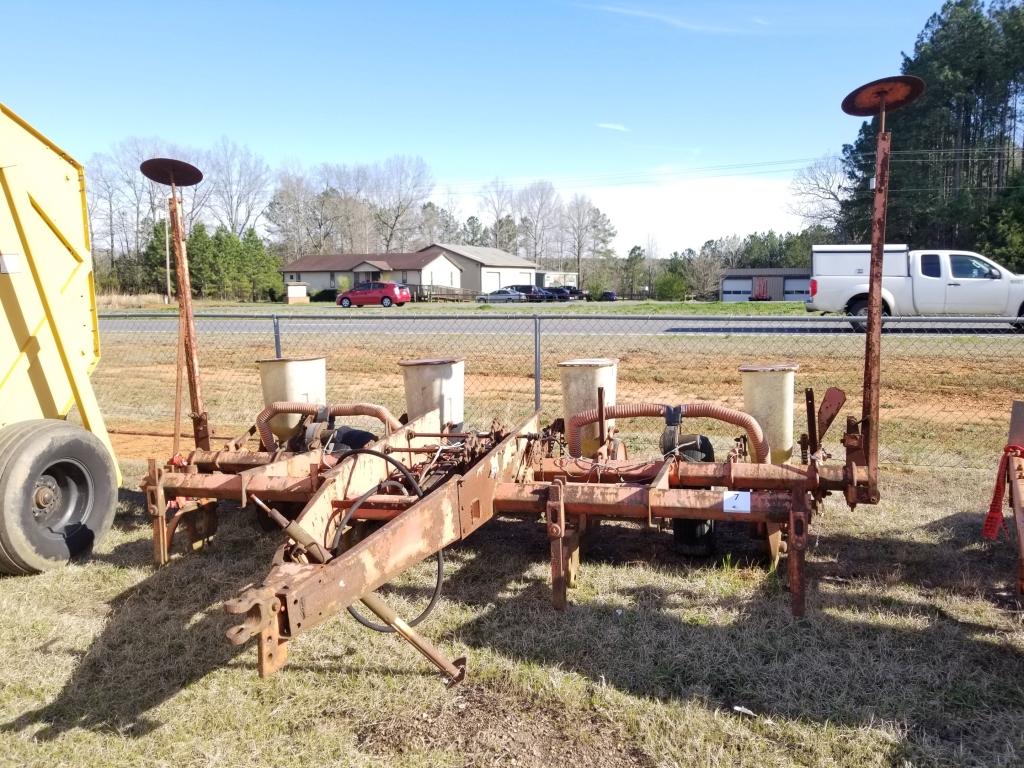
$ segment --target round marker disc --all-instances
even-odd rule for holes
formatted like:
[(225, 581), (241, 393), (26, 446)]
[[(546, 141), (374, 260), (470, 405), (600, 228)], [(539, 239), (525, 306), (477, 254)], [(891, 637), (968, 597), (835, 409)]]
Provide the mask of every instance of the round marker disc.
[(841, 105), (844, 112), (856, 116), (873, 116), (880, 113), (883, 103), (886, 111), (892, 111), (915, 101), (925, 91), (925, 82), (919, 77), (908, 75), (902, 75), (876, 80), (861, 86), (846, 96)]
[(152, 158), (141, 163), (140, 170), (146, 177), (155, 182), (167, 185), (173, 184), (180, 187), (191, 186), (199, 183), (203, 178), (202, 172), (194, 166), (184, 161), (167, 158)]

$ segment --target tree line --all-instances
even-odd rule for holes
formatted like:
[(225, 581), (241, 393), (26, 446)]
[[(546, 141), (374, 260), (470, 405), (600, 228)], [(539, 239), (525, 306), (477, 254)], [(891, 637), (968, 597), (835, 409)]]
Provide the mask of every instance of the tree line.
[[(1024, 271), (1024, 150), (1024, 9), (1018, 0), (1000, 0), (987, 5), (979, 0), (949, 0), (929, 19), (918, 36), (912, 53), (904, 56), (901, 72), (923, 78), (928, 88), (917, 102), (887, 116), (887, 126), (893, 133), (887, 241), (909, 243), (912, 247), (962, 248), (980, 251), (1018, 272)], [(839, 155), (823, 158), (796, 175), (793, 192), (799, 209), (809, 221), (832, 230), (842, 242), (866, 242), (869, 232), (878, 120), (864, 121), (854, 142), (844, 145)]]
[[(164, 291), (163, 225), (167, 188), (149, 182), (138, 171), (139, 162), (151, 156), (181, 157), (199, 166), (207, 174), (201, 184), (182, 190), (184, 220), (196, 276), (192, 281), (197, 295), (248, 300), (273, 299), (283, 290), (278, 268), (302, 255), (341, 252), (388, 252), (414, 250), (436, 241), (496, 247), (537, 262), (542, 268), (578, 272), (583, 286), (594, 292), (611, 289), (629, 297), (714, 298), (724, 270), (736, 267), (808, 266), (813, 243), (868, 241), (876, 123), (870, 120), (840, 153), (820, 159), (795, 175), (792, 186), (793, 210), (801, 215), (807, 228), (795, 233), (768, 232), (725, 236), (694, 247), (661, 252), (653, 239), (618, 255), (612, 245), (617, 233), (613, 221), (584, 194), (563, 197), (551, 182), (542, 179), (516, 189), (498, 178), (479, 189), (475, 210), (464, 218), (454, 195), (437, 190), (430, 167), (421, 157), (395, 156), (378, 163), (321, 165), (273, 171), (260, 156), (226, 138), (205, 149), (175, 146), (157, 139), (125, 139), (87, 162), (89, 213), (99, 288), (123, 292)], [(901, 71), (923, 77), (929, 85), (923, 99), (888, 117), (894, 138), (887, 240), (922, 247), (960, 247), (978, 249), (1016, 270), (1024, 272), (1024, 110), (1024, 14), (1020, 0), (949, 0), (929, 19)]]
[(778, 234), (772, 230), (752, 233), (743, 237), (732, 235), (706, 241), (699, 249), (688, 248), (674, 251), (662, 258), (655, 240), (649, 239), (646, 246), (634, 245), (623, 259), (614, 256), (598, 259), (585, 267), (590, 293), (612, 290), (627, 298), (667, 300), (713, 300), (719, 297), (720, 284), (726, 270), (749, 268), (809, 268), (812, 245), (836, 242), (834, 230), (817, 225), (811, 225), (799, 232)]
[(614, 225), (586, 196), (577, 194), (565, 201), (549, 181), (539, 180), (517, 190), (497, 178), (482, 188), (478, 196), (479, 211), (462, 219), (453, 195), (438, 203), (432, 173), (422, 157), (396, 156), (371, 164), (322, 164), (310, 170), (287, 168), (274, 173), (260, 156), (225, 138), (206, 150), (172, 145), (157, 139), (130, 138), (91, 158), (86, 165), (89, 215), (99, 289), (127, 293), (164, 292), (167, 279), (164, 223), (168, 188), (149, 181), (137, 169), (148, 156), (173, 156), (192, 162), (205, 172), (202, 183), (181, 190), (183, 221), (194, 273), (193, 288), (197, 296), (246, 300), (274, 299), (284, 290), (278, 269), (303, 255), (342, 252), (370, 253), (417, 250), (436, 241), (491, 246), (524, 256), (547, 268), (580, 271), (585, 260), (613, 258)]
[(310, 170), (291, 168), (274, 173), (258, 155), (224, 138), (208, 150), (178, 147), (156, 140), (127, 139), (87, 163), (89, 211), (99, 288), (127, 293), (164, 292), (167, 287), (165, 217), (167, 188), (150, 182), (138, 172), (138, 164), (147, 157), (165, 155), (188, 159), (206, 172), (202, 183), (181, 190), (183, 217), (196, 297), (242, 300), (275, 300), (284, 291), (279, 268), (303, 255), (342, 252), (387, 252), (414, 250), (436, 241), (494, 247), (523, 256), (547, 269), (579, 273), (581, 285), (596, 293), (609, 289), (636, 298), (715, 298), (722, 270), (733, 267), (807, 265), (811, 242), (828, 242), (829, 231), (817, 225), (797, 234), (760, 233), (709, 240), (699, 249), (678, 249), (663, 259), (653, 239), (620, 257), (611, 245), (617, 233), (611, 219), (586, 196), (578, 193), (565, 200), (550, 181), (540, 180), (517, 189), (497, 178), (480, 188), (476, 212), (462, 219), (453, 196), (437, 201), (430, 168), (421, 158), (397, 156), (376, 164), (322, 164)]

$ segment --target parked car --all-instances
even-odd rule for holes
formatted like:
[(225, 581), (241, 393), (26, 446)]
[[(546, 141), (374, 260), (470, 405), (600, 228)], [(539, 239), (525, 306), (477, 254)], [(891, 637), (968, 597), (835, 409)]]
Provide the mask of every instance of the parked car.
[(571, 294), (565, 287), (552, 287), (552, 288), (543, 289), (553, 295), (557, 301), (571, 301)]
[(596, 301), (609, 302), (613, 302), (618, 300), (616, 292), (612, 291), (603, 291), (599, 296)]
[(389, 307), (393, 305), (402, 306), (411, 300), (411, 293), (408, 287), (399, 283), (387, 282), (372, 282), (359, 284), (337, 296), (336, 303), (343, 307), (371, 305), (378, 304), (385, 307)]
[(569, 292), (570, 298), (573, 300), (589, 300), (590, 298), (589, 293), (580, 289), (575, 286), (565, 286), (565, 290)]
[(485, 303), (506, 303), (523, 302), (527, 301), (527, 297), (522, 293), (511, 288), (502, 288), (489, 293), (478, 295), (475, 301)]
[(533, 302), (554, 301), (555, 297), (546, 290), (534, 285), (513, 285), (508, 287), (521, 293), (525, 296), (527, 300)]

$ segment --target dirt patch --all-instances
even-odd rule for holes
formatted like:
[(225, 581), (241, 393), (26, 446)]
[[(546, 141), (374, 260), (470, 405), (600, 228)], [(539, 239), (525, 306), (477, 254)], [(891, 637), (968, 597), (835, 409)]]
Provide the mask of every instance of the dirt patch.
[[(155, 458), (162, 462), (170, 458), (173, 440), (169, 437), (159, 437), (147, 435), (132, 435), (112, 433), (110, 437), (115, 453), (122, 460), (146, 460), (150, 458)], [(182, 438), (181, 445), (192, 448), (192, 441), (188, 438)]]
[(439, 699), (430, 709), (418, 713), (410, 712), (404, 716), (366, 722), (355, 730), (360, 747), (370, 753), (382, 757), (436, 750), (456, 752), (464, 766), (514, 765), (526, 768), (545, 768), (552, 765), (612, 768), (631, 766), (654, 766), (654, 761), (629, 739), (623, 726), (598, 712), (570, 713), (555, 704), (499, 692), (479, 685), (468, 684)]

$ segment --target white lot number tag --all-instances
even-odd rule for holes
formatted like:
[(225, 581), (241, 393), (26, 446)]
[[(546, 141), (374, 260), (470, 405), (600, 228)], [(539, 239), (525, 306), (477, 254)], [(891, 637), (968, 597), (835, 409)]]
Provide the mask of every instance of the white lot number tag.
[(23, 267), (20, 255), (12, 252), (7, 254), (0, 254), (0, 274), (13, 274), (23, 272)]
[(751, 509), (751, 492), (747, 491), (723, 491), (723, 511), (735, 513), (750, 513)]

